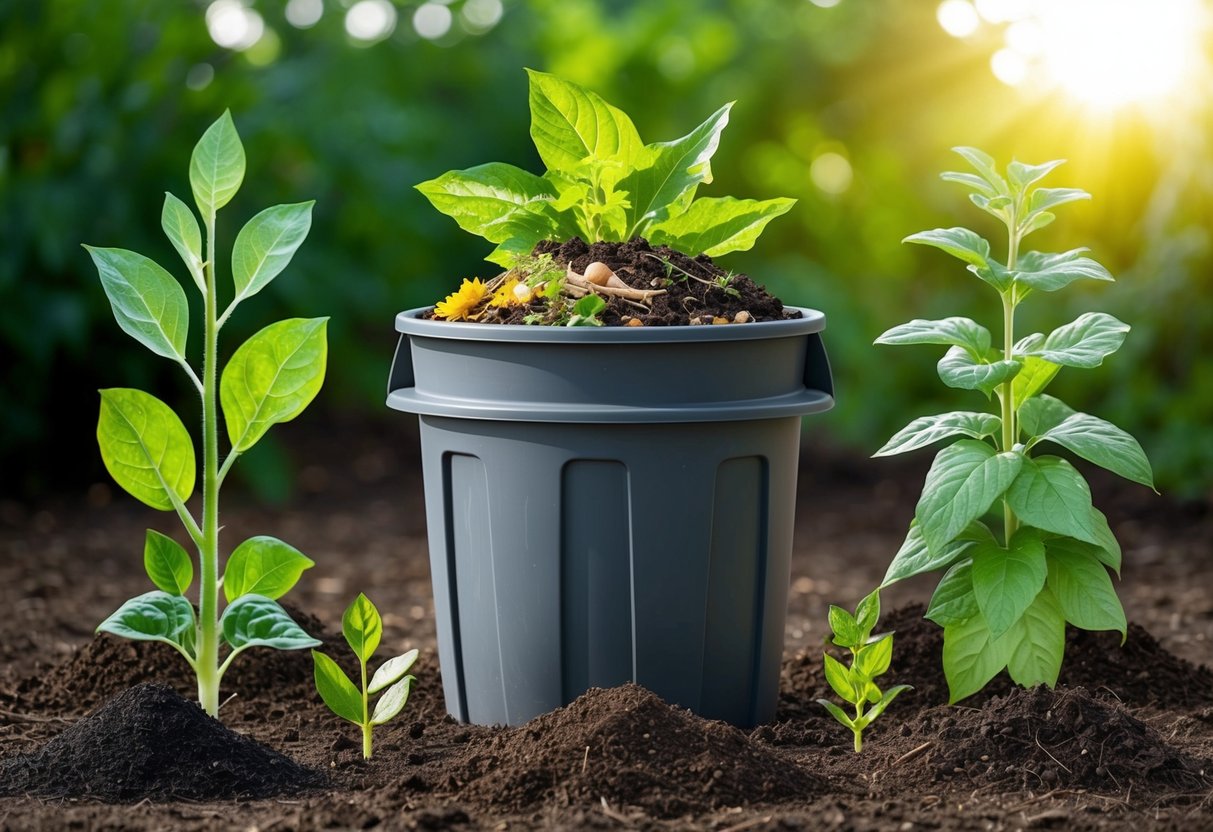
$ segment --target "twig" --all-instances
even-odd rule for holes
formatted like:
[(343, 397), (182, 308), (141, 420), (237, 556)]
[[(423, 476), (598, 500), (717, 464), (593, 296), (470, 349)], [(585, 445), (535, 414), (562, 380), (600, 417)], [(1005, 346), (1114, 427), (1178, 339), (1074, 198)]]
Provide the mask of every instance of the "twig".
[(1066, 766), (1059, 760), (1046, 748), (1039, 742), (1039, 730), (1035, 737), (1035, 744), (1043, 751), (1059, 766), (1069, 774), (1073, 773), (1071, 769)]
[(583, 757), (583, 761), (581, 769), (581, 773), (585, 774), (587, 769), (589, 750), (590, 752), (590, 747), (588, 744), (585, 748), (585, 752)]
[(902, 755), (893, 762), (886, 770), (894, 768), (919, 756), (933, 746), (933, 741), (927, 741)]

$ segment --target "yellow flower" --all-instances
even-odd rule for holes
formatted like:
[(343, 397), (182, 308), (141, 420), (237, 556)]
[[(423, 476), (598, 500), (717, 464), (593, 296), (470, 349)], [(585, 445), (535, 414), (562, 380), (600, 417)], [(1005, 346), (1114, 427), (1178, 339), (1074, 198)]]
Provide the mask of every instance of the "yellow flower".
[(435, 317), (444, 318), (452, 321), (470, 319), (470, 314), (483, 300), (488, 288), (477, 278), (473, 280), (464, 279), (458, 291), (451, 294), (436, 305), (434, 313)]
[(490, 307), (501, 307), (525, 304), (531, 300), (532, 293), (529, 287), (515, 278), (511, 278), (502, 285), (494, 294), (489, 303)]

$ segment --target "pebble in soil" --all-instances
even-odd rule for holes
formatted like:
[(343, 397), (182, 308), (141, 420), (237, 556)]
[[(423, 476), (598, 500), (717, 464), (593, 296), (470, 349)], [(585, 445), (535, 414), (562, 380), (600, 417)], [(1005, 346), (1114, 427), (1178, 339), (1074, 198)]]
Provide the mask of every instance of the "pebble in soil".
[(556, 802), (597, 803), (604, 798), (611, 807), (637, 807), (656, 817), (671, 818), (731, 805), (750, 805), (792, 798), (803, 799), (828, 791), (828, 785), (775, 750), (749, 741), (744, 733), (724, 723), (707, 720), (665, 702), (642, 687), (630, 684), (610, 689), (592, 689), (567, 706), (521, 726), (469, 744), (447, 785), (461, 800), (499, 811), (523, 812)]
[(16, 756), (0, 763), (0, 795), (34, 794), (54, 798), (88, 798), (109, 802), (266, 798), (326, 786), (326, 776), (225, 727), (166, 685), (144, 684), (126, 690), (74, 724), (33, 753)]

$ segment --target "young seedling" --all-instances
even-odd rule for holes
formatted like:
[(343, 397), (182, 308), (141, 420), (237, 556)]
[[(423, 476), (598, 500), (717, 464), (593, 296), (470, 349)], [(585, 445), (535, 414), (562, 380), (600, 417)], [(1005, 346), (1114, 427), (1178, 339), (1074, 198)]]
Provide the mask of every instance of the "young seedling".
[[(272, 425), (292, 420), (304, 410), (322, 387), (326, 364), (326, 318), (282, 320), (261, 330), (239, 347), (219, 375), (218, 333), (241, 302), (258, 293), (285, 269), (310, 229), (313, 202), (274, 206), (254, 216), (237, 235), (231, 257), (233, 297), (220, 314), (215, 232), (217, 212), (234, 197), (245, 175), (245, 154), (229, 112), (204, 132), (191, 157), (188, 179), (203, 223), (202, 229), (189, 206), (167, 193), (160, 223), (203, 299), (203, 354), (201, 378), (185, 357), (190, 310), (183, 288), (167, 270), (148, 258), (126, 249), (88, 247), (120, 328), (150, 350), (179, 364), (200, 395), (202, 432), (202, 513), (200, 522), (185, 505), (195, 488), (196, 462), (194, 443), (179, 416), (166, 404), (143, 390), (121, 388), (103, 389), (97, 434), (103, 461), (115, 481), (137, 499), (158, 510), (176, 511), (198, 553), (198, 611), (185, 596), (195, 577), (194, 563), (178, 542), (148, 529), (144, 553), (145, 570), (157, 589), (126, 602), (97, 628), (130, 639), (167, 642), (182, 654), (196, 674), (200, 704), (210, 716), (218, 715), (220, 679), (237, 655), (254, 646), (301, 650), (318, 644), (276, 603), (314, 563), (295, 548), (270, 536), (253, 537), (238, 545), (228, 559), (222, 581), (227, 607), (219, 614), (220, 558), (218, 503), (221, 485), (238, 457), (253, 447)], [(221, 464), (219, 450), (219, 404), (225, 418), (230, 449)], [(219, 653), (222, 642), (230, 648), (225, 658)]]
[(887, 633), (873, 637), (871, 633), (880, 615), (879, 589), (861, 600), (854, 615), (839, 607), (830, 605), (829, 621), (833, 634), (833, 643), (851, 651), (851, 665), (847, 667), (827, 653), (823, 654), (826, 679), (836, 694), (855, 709), (852, 717), (842, 709), (825, 698), (816, 700), (838, 721), (853, 732), (855, 752), (862, 751), (862, 733), (889, 705), (901, 693), (913, 687), (901, 683), (883, 692), (873, 681), (889, 669), (893, 650), (893, 633)]
[(1061, 160), (1033, 166), (1012, 161), (1001, 175), (990, 156), (972, 147), (954, 148), (976, 172), (944, 172), (943, 179), (966, 186), (971, 202), (1003, 223), (1009, 236), (1005, 262), (994, 258), (988, 241), (967, 228), (934, 229), (909, 236), (905, 241), (936, 247), (967, 264), (967, 270), (995, 290), (1001, 302), (1003, 330), (999, 347), (987, 328), (966, 317), (913, 321), (890, 329), (877, 339), (878, 344), (935, 344), (949, 347), (937, 367), (945, 385), (997, 397), (994, 412), (966, 411), (919, 417), (892, 437), (875, 456), (905, 453), (947, 438), (961, 437), (936, 455), (905, 541), (888, 569), (883, 586), (935, 569), (946, 569), (925, 616), (944, 627), (943, 665), (953, 703), (976, 692), (1004, 668), (1019, 685), (1055, 684), (1063, 658), (1066, 623), (1084, 629), (1126, 631), (1126, 620), (1107, 570), (1120, 570), (1121, 550), (1082, 475), (1065, 458), (1033, 452), (1048, 441), (1134, 482), (1153, 487), (1152, 468), (1136, 439), (1107, 421), (1076, 411), (1043, 391), (1063, 367), (1094, 368), (1121, 346), (1131, 328), (1111, 315), (1090, 311), (1048, 333), (1016, 338), (1014, 314), (1023, 301), (1081, 280), (1112, 281), (1112, 275), (1081, 248), (1061, 253), (1021, 252), (1023, 239), (1054, 221), (1056, 206), (1091, 198), (1084, 190), (1036, 186)]
[[(313, 650), (315, 684), (323, 701), (337, 715), (362, 728), (364, 760), (372, 757), (372, 728), (394, 719), (406, 705), (415, 677), (407, 674), (418, 658), (418, 650), (414, 649), (393, 658), (381, 665), (368, 683), (367, 664), (380, 642), (382, 634), (382, 622), (376, 606), (361, 592), (344, 612), (342, 621), (344, 637), (360, 662), (360, 686), (356, 686), (334, 660), (322, 652)], [(369, 703), (370, 696), (383, 692), (372, 713)]]

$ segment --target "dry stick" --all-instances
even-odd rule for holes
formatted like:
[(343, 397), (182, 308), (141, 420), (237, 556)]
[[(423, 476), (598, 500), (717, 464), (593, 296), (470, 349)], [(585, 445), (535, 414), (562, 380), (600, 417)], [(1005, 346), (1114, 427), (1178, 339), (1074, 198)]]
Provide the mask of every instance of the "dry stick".
[(1037, 746), (1059, 766), (1069, 774), (1073, 773), (1071, 769), (1065, 765), (1059, 760), (1046, 748), (1039, 742), (1039, 730), (1034, 739)]
[(933, 741), (927, 741), (902, 755), (891, 764), (886, 771), (892, 769), (917, 757), (933, 746)]
[(607, 802), (606, 797), (600, 797), (602, 811), (608, 817), (618, 822), (631, 826), (633, 822), (631, 818), (611, 808)]
[(589, 751), (590, 751), (590, 747), (588, 744), (585, 748), (585, 753), (583, 757), (583, 761), (581, 769), (581, 773), (585, 774), (587, 768)]

